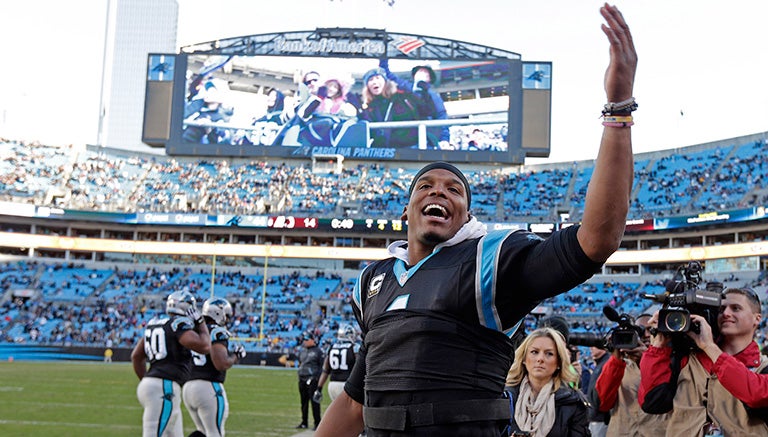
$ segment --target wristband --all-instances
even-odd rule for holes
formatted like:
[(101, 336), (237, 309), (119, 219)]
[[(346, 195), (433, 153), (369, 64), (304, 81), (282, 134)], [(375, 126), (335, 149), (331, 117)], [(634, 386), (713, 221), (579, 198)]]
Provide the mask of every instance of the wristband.
[(630, 127), (635, 124), (631, 121), (627, 122), (603, 122), (602, 125), (606, 127), (610, 127), (623, 128)]
[(610, 115), (612, 116), (607, 116), (603, 117), (603, 122), (616, 123), (624, 123), (633, 122), (633, 117), (631, 116), (618, 116)]

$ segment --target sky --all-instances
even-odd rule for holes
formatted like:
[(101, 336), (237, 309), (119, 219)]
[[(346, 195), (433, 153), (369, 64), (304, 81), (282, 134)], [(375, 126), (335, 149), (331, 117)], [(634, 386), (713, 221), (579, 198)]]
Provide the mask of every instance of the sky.
[[(546, 159), (526, 159), (527, 164), (582, 160), (596, 157), (602, 130), (599, 117), (605, 98), (603, 79), (608, 62), (608, 43), (600, 27), (603, 20), (598, 11), (603, 2), (591, 0), (394, 0), (392, 7), (384, 0), (179, 0), (178, 46), (253, 34), (314, 29), (318, 27), (366, 27), (466, 41), (519, 53), (524, 61), (549, 61), (553, 63), (551, 156)], [(639, 58), (634, 94), (639, 104), (632, 130), (635, 153), (687, 146), (768, 131), (768, 36), (765, 32), (768, 4), (765, 0), (625, 0), (616, 2), (631, 28)], [(0, 137), (54, 144), (96, 144), (106, 8), (107, 0), (19, 0), (0, 2), (0, 37), (3, 61), (0, 71)]]

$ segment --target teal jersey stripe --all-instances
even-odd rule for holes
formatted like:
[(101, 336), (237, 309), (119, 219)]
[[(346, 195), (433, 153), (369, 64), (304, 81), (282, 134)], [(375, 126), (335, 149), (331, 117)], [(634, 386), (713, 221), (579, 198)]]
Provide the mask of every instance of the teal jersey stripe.
[(223, 388), (222, 384), (218, 382), (212, 382), (213, 389), (216, 396), (217, 404), (216, 426), (219, 432), (219, 434), (224, 435), (223, 429), (223, 425), (225, 409), (225, 400)]
[(352, 293), (353, 302), (360, 312), (361, 316), (361, 321), (363, 317), (363, 312), (361, 294), (361, 284), (363, 275), (365, 271), (370, 265), (362, 269), (358, 277), (358, 279), (354, 285)]
[(478, 244), (477, 254), (476, 279), (476, 303), (478, 306), (478, 316), (482, 325), (488, 328), (499, 331), (501, 330), (501, 322), (498, 316), (495, 305), (496, 283), (496, 275), (498, 264), (499, 253), (503, 242), (510, 233), (510, 231), (492, 231), (482, 238)]
[(174, 396), (173, 389), (173, 381), (167, 379), (163, 379), (163, 402), (159, 419), (158, 430), (157, 436), (160, 437), (164, 432), (169, 423), (170, 418), (173, 410), (173, 400)]

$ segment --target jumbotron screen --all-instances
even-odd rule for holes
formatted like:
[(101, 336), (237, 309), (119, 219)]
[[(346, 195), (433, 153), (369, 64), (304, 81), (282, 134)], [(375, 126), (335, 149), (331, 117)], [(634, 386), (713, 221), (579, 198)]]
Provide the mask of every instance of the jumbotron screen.
[(285, 158), (307, 158), (334, 155), (356, 160), (429, 161), (523, 163), (526, 156), (548, 156), (551, 84), (551, 62), (523, 62), (518, 56), (506, 57), (488, 51), (488, 56), (463, 56), (457, 51), (448, 57), (435, 56), (435, 51), (414, 55), (442, 42), (424, 37), (418, 50), (405, 49), (393, 35), (388, 45), (371, 40), (363, 43), (362, 53), (350, 49), (337, 54), (341, 40), (327, 39), (294, 41), (297, 53), (290, 53), (277, 34), (257, 53), (223, 53), (219, 51), (184, 52), (174, 55), (149, 55), (147, 102), (160, 95), (171, 107), (168, 124), (156, 123), (161, 117), (152, 116), (149, 103), (145, 115), (145, 143), (165, 147), (168, 155)]

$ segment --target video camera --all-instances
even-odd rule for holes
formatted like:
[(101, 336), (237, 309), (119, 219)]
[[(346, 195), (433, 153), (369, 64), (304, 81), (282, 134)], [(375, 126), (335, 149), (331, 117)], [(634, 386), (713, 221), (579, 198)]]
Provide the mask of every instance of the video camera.
[(569, 343), (578, 346), (596, 347), (609, 350), (622, 349), (634, 349), (640, 345), (643, 329), (634, 323), (634, 318), (625, 313), (620, 314), (613, 308), (609, 306), (605, 306), (602, 313), (610, 320), (619, 324), (610, 330), (607, 334), (603, 335), (591, 333), (571, 333), (569, 337)]
[(671, 334), (691, 332), (699, 333), (699, 324), (691, 322), (691, 314), (702, 316), (712, 328), (714, 339), (719, 335), (717, 319), (722, 299), (723, 284), (718, 282), (708, 282), (705, 289), (700, 289), (702, 265), (696, 261), (691, 261), (685, 266), (681, 266), (676, 273), (674, 278), (666, 283), (666, 292), (662, 294), (643, 294), (643, 297), (659, 303), (664, 307), (659, 311), (657, 332)]

